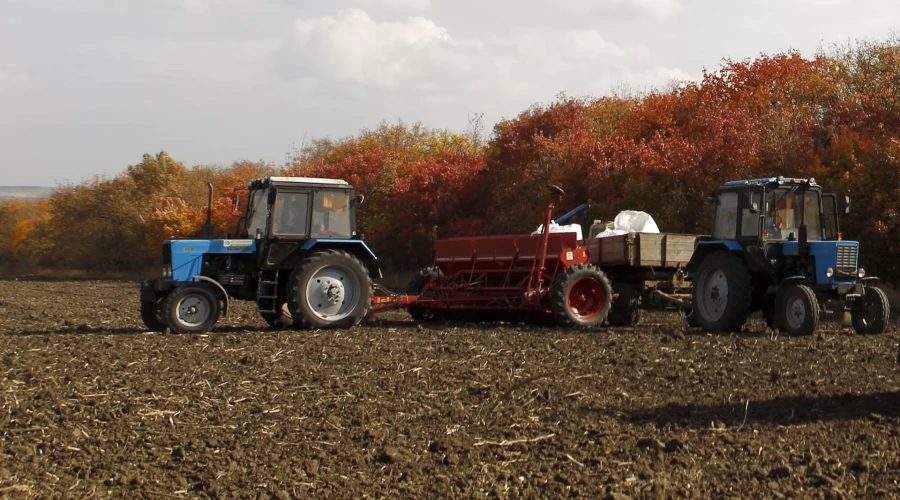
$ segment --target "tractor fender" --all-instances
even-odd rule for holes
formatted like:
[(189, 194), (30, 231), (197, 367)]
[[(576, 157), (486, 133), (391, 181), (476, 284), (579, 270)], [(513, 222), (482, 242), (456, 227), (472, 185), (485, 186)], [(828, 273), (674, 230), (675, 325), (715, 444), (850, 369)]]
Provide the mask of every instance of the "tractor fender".
[(344, 250), (356, 256), (363, 262), (373, 279), (382, 279), (383, 276), (375, 254), (363, 240), (349, 239), (310, 239), (301, 248), (301, 250), (309, 251), (315, 249), (327, 249)]
[(879, 277), (871, 276), (873, 277), (865, 277), (857, 280), (858, 283), (863, 284), (868, 286), (870, 282), (872, 282), (881, 281)]
[(729, 251), (742, 253), (742, 259), (746, 252), (739, 242), (731, 240), (719, 240), (717, 241), (702, 241), (697, 244), (691, 257), (685, 267), (686, 271), (691, 274), (695, 273), (701, 262), (710, 254), (717, 251)]
[(223, 286), (215, 280), (211, 278), (205, 276), (199, 275), (195, 275), (191, 279), (207, 282), (212, 284), (219, 290), (224, 301), (223, 316), (227, 316), (227, 312), (229, 307), (229, 297)]

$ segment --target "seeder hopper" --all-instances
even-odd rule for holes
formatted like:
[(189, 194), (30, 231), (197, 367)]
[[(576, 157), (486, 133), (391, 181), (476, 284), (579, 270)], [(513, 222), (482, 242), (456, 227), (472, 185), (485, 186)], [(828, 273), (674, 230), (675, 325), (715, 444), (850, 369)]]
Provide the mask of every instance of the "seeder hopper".
[[(554, 203), (549, 203), (541, 233), (449, 238), (436, 241), (434, 266), (424, 269), (412, 281), (406, 294), (396, 294), (376, 286), (371, 314), (393, 309), (406, 308), (415, 319), (484, 320), (493, 319), (546, 323), (567, 327), (597, 327), (606, 320), (614, 299), (611, 283), (604, 272), (590, 261), (590, 256), (575, 232), (550, 232)], [(560, 197), (564, 194), (560, 188), (551, 185), (551, 193)], [(563, 217), (574, 216), (575, 210)]]

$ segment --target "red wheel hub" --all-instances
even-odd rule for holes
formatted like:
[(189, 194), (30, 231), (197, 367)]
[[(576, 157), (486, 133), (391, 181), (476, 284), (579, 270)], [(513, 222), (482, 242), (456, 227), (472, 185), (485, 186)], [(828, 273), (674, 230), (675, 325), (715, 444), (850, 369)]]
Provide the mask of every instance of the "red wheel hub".
[(603, 307), (605, 302), (605, 294), (602, 285), (592, 278), (581, 278), (572, 285), (569, 291), (567, 299), (567, 305), (569, 309), (573, 314), (581, 319), (587, 320), (591, 319), (599, 314)]

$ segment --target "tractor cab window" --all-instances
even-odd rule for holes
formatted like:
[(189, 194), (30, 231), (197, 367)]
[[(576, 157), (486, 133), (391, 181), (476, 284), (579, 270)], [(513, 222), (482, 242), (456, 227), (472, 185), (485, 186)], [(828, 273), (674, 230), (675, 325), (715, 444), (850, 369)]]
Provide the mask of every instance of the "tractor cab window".
[(348, 238), (352, 236), (352, 217), (350, 209), (350, 195), (348, 191), (328, 190), (322, 189), (315, 193), (313, 202), (312, 237), (317, 238), (329, 237), (338, 238)]
[(248, 210), (246, 222), (247, 233), (249, 237), (254, 237), (258, 229), (264, 236), (267, 232), (266, 222), (268, 214), (267, 205), (268, 189), (258, 189), (251, 191), (248, 206)]
[(761, 191), (746, 191), (741, 194), (741, 236), (746, 237), (758, 237), (760, 234), (760, 212), (762, 204), (762, 195)]
[(798, 186), (785, 186), (767, 192), (767, 209), (765, 221), (766, 231), (769, 239), (778, 240), (790, 240), (792, 233), (794, 239), (799, 238), (799, 229), (802, 218), (807, 226), (807, 236), (809, 240), (822, 240), (822, 233), (820, 195), (817, 190), (806, 190)]
[(715, 219), (714, 238), (724, 240), (731, 240), (736, 239), (738, 202), (739, 200), (738, 193), (734, 192), (725, 192), (719, 193)]
[(276, 198), (273, 216), (273, 230), (276, 235), (283, 236), (306, 237), (308, 233), (308, 215), (309, 195), (306, 193), (296, 193), (279, 191)]

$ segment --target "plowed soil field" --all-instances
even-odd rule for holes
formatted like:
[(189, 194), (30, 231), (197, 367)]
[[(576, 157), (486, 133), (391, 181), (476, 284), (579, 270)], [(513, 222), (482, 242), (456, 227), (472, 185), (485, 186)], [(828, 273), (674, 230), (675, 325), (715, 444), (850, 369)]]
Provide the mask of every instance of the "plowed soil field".
[(677, 313), (647, 314), (641, 327), (572, 331), (494, 324), (433, 324), (418, 326), (400, 312), (347, 331), (313, 332), (267, 330), (250, 303), (238, 303), (211, 335), (148, 334), (139, 321), (137, 284), (108, 282), (4, 282), (0, 291), (0, 497), (31, 498), (517, 498), (900, 498), (900, 371), (897, 366), (898, 328), (878, 336), (860, 336), (827, 322), (816, 336), (801, 338), (777, 337), (755, 318), (740, 335), (714, 336), (686, 329)]

